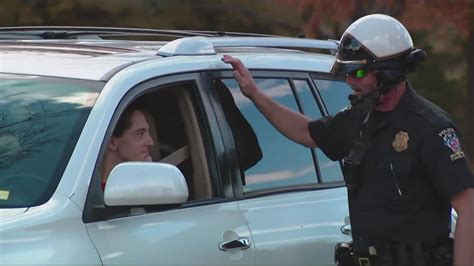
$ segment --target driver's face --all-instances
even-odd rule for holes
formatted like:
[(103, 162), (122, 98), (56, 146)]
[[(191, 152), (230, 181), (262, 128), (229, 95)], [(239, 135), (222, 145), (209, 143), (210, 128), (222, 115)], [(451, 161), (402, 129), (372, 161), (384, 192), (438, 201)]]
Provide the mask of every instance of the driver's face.
[(346, 77), (346, 83), (350, 86), (353, 91), (354, 89), (354, 94), (359, 97), (366, 95), (376, 90), (377, 88), (377, 80), (375, 75), (373, 71), (367, 71), (367, 72), (366, 76), (360, 78), (356, 77), (354, 73), (348, 74)]
[(131, 161), (152, 161), (149, 149), (154, 143), (149, 133), (149, 125), (145, 118), (145, 116), (142, 112), (137, 110), (132, 113), (130, 118), (131, 122), (131, 127), (124, 131), (124, 133), (119, 137), (114, 138), (117, 150), (118, 157), (122, 162)]

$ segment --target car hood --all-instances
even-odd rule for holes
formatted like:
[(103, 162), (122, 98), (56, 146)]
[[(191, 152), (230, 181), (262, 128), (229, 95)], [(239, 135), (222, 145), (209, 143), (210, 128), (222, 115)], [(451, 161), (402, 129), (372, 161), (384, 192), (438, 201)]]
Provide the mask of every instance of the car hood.
[(9, 218), (19, 215), (27, 211), (29, 209), (27, 208), (14, 208), (10, 209), (0, 209), (0, 221)]

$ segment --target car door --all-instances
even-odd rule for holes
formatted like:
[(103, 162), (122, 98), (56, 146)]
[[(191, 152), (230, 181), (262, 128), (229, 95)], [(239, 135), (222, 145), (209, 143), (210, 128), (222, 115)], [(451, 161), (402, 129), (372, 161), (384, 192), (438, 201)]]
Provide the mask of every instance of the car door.
[(219, 244), (245, 239), (251, 242), (249, 230), (243, 220), (235, 202), (228, 203), (216, 203), (203, 206), (197, 206), (165, 211), (161, 211), (150, 213), (145, 212), (132, 214), (128, 217), (111, 219), (87, 224), (87, 229), (92, 240), (95, 245), (104, 265), (118, 264), (139, 265), (254, 265), (254, 258), (252, 249), (243, 250), (239, 248), (230, 249), (225, 251), (219, 249)]
[[(349, 241), (347, 195), (343, 180), (340, 163), (331, 161), (318, 149), (309, 149), (288, 140), (273, 127), (248, 99), (241, 94), (234, 79), (226, 73), (218, 73), (215, 78), (220, 80), (231, 92), (238, 107), (255, 132), (262, 152), (262, 159), (249, 169), (240, 169), (234, 177), (234, 188), (239, 198), (239, 207), (252, 233), (256, 250), (256, 265), (334, 265), (334, 249), (337, 242)], [(322, 76), (321, 80), (312, 80), (308, 74), (265, 71), (256, 71), (252, 73), (258, 86), (265, 93), (281, 104), (297, 112), (301, 112), (314, 119), (320, 118), (328, 113), (328, 108), (323, 105), (321, 99), (332, 93), (343, 101), (336, 100), (327, 102), (331, 105), (331, 110), (344, 107), (334, 105), (340, 103), (347, 103), (348, 88), (343, 82)], [(240, 133), (230, 130), (230, 134), (234, 136)], [(234, 167), (240, 167), (238, 161)]]
[[(91, 182), (84, 217), (87, 230), (104, 264), (153, 265), (255, 265), (255, 250), (249, 229), (233, 197), (230, 177), (223, 175), (225, 152), (215, 118), (198, 74), (187, 74), (174, 77), (169, 77), (147, 82), (138, 86), (123, 99), (109, 127), (107, 136), (110, 136), (121, 111), (131, 102), (139, 101), (146, 106), (148, 123), (154, 144), (151, 150), (153, 161), (175, 164), (184, 175), (189, 191), (189, 198), (186, 203), (178, 205), (159, 205), (111, 207), (104, 204), (100, 187), (100, 176), (96, 173)], [(95, 169), (100, 169), (101, 158), (99, 158)], [(108, 137), (105, 138), (103, 150), (107, 147)]]

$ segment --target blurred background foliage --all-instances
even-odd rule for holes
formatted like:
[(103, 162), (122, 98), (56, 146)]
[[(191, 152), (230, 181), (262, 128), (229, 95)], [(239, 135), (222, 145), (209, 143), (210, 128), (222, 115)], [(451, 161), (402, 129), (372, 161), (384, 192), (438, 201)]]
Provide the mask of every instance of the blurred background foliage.
[(252, 32), (290, 36), (304, 35), (309, 38), (330, 39), (339, 39), (347, 26), (356, 19), (367, 14), (382, 13), (394, 16), (402, 22), (410, 32), (416, 46), (425, 49), (428, 53), (427, 59), (420, 70), (410, 76), (410, 80), (418, 92), (442, 107), (451, 114), (463, 133), (467, 151), (474, 164), (474, 36), (474, 0), (304, 0), (109, 0), (2, 0), (0, 7), (0, 25), (5, 26), (34, 25), (60, 25), (134, 27), (164, 29), (183, 29)]

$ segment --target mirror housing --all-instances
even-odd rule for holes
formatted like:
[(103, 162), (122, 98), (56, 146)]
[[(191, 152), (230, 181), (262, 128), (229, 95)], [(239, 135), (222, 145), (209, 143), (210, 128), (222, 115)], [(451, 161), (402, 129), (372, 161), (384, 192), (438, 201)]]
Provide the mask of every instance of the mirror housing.
[(188, 199), (189, 193), (185, 178), (177, 167), (170, 164), (150, 162), (126, 162), (120, 164), (113, 168), (107, 180), (104, 192), (104, 203), (108, 206), (134, 206), (149, 205), (172, 204), (179, 204), (184, 203)]

